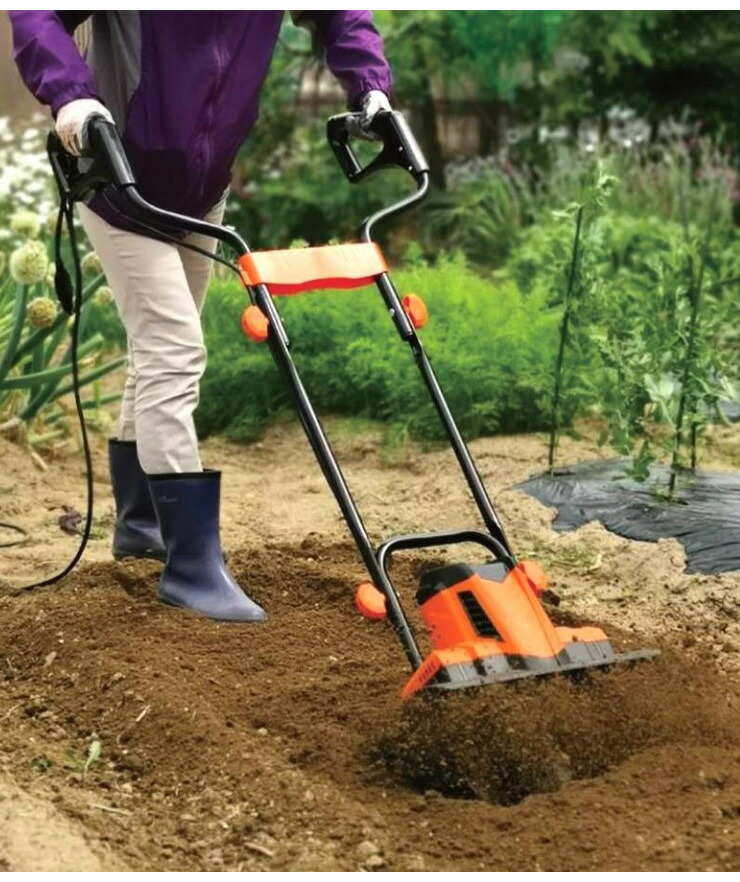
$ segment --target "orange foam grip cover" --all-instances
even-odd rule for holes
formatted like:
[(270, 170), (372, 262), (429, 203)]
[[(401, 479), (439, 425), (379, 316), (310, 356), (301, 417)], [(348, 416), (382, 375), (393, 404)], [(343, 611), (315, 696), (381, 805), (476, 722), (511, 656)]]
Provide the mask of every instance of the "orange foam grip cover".
[(244, 255), (238, 261), (243, 282), (248, 287), (265, 284), (272, 294), (294, 294), (321, 288), (354, 288), (368, 284), (387, 271), (387, 265), (377, 243), (351, 243), (339, 245), (256, 252)]

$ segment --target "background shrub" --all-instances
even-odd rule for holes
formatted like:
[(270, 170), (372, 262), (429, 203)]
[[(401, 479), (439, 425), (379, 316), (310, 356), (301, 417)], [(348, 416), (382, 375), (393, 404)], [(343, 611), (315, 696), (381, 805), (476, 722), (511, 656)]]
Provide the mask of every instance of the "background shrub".
[[(443, 257), (433, 266), (421, 263), (393, 274), (400, 293), (414, 292), (426, 299), (431, 319), (421, 334), (463, 432), (468, 436), (542, 429), (548, 426), (548, 405), (557, 338), (558, 310), (549, 307), (541, 294), (525, 297), (512, 280), (487, 280), (474, 273), (461, 257)], [(406, 345), (400, 342), (375, 287), (354, 291), (317, 292), (280, 301), (294, 356), (318, 411), (390, 421), (418, 439), (440, 439), (443, 432)], [(239, 317), (247, 295), (234, 282), (220, 281), (213, 284), (203, 318), (210, 360), (196, 417), (200, 435), (223, 432), (233, 439), (249, 440), (289, 404), (289, 394), (275, 368), (268, 350), (248, 341), (239, 331)]]

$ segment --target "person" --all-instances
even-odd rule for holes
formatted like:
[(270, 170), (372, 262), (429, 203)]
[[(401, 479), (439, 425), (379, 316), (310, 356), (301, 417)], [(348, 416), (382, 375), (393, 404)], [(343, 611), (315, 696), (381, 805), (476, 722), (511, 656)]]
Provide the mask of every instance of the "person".
[[(79, 154), (85, 147), (85, 125), (95, 113), (115, 122), (142, 196), (159, 207), (219, 224), (222, 220), (233, 158), (257, 120), (260, 90), (267, 74), (283, 18), (282, 11), (128, 11), (94, 12), (11, 11), (15, 61), (29, 90), (52, 111), (59, 136), (68, 152)], [(224, 561), (219, 532), (220, 472), (202, 468), (193, 418), (206, 357), (200, 319), (212, 262), (204, 256), (147, 234), (127, 212), (114, 188), (105, 188), (80, 206), (81, 222), (101, 261), (127, 332), (129, 359), (117, 437), (109, 442), (110, 473), (116, 506), (114, 557), (150, 557), (165, 560), (159, 588), (159, 599), (220, 621), (258, 622), (266, 618), (265, 611), (240, 588)], [(309, 25), (324, 51), (327, 66), (344, 87), (350, 108), (361, 112), (358, 134), (372, 137), (368, 129), (376, 113), (390, 109), (391, 72), (370, 11), (293, 12), (295, 23)], [(91, 35), (84, 60), (72, 37), (75, 28), (90, 17)], [(183, 242), (215, 250), (215, 241), (192, 233)]]

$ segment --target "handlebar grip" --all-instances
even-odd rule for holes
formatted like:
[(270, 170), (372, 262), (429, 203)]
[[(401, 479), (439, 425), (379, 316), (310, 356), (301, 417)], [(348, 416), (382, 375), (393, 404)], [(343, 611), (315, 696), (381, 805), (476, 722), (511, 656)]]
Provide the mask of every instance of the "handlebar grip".
[(89, 153), (96, 158), (103, 162), (112, 184), (119, 188), (135, 185), (136, 181), (128, 161), (115, 124), (111, 122), (101, 115), (97, 114), (90, 118), (86, 125), (86, 133)]
[(379, 154), (363, 168), (351, 147), (352, 130), (358, 124), (359, 114), (346, 113), (331, 117), (327, 123), (327, 137), (341, 167), (350, 182), (356, 183), (382, 168), (399, 167), (410, 173), (419, 183), (429, 171), (429, 166), (420, 147), (403, 115), (396, 111), (381, 111), (375, 115), (369, 127), (383, 143), (383, 148)]
[(351, 182), (361, 172), (362, 168), (356, 156), (349, 143), (350, 139), (350, 127), (352, 118), (359, 118), (359, 114), (346, 113), (333, 116), (327, 121), (327, 137), (341, 167), (347, 177)]
[(385, 146), (398, 152), (402, 159), (403, 166), (416, 177), (429, 170), (429, 164), (404, 115), (399, 112), (378, 113), (372, 122), (371, 129), (382, 138)]

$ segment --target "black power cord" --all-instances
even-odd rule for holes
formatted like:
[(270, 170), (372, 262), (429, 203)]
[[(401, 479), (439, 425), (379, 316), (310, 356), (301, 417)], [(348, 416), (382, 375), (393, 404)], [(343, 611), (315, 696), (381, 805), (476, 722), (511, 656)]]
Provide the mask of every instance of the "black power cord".
[(19, 526), (8, 522), (0, 522), (0, 529), (5, 529), (19, 534), (19, 538), (0, 542), (0, 548), (13, 547), (24, 543), (28, 538), (28, 534), (26, 530)]
[[(85, 158), (85, 169), (66, 152), (57, 135), (50, 133), (47, 143), (47, 151), (59, 192), (59, 209), (55, 233), (55, 291), (62, 309), (73, 317), (70, 349), (74, 399), (81, 432), (86, 474), (87, 499), (85, 524), (78, 549), (70, 561), (62, 570), (50, 577), (12, 590), (13, 596), (55, 583), (70, 573), (81, 559), (90, 538), (94, 505), (93, 472), (91, 451), (81, 398), (78, 357), (82, 304), (82, 275), (78, 245), (74, 226), (73, 203), (83, 199), (92, 191), (97, 191), (110, 203), (105, 187), (111, 183), (127, 187), (135, 182), (114, 127), (100, 118), (89, 134), (94, 147)], [(156, 238), (175, 244), (219, 262), (238, 274), (239, 269), (235, 264), (204, 248), (182, 241), (175, 233), (149, 225), (134, 215), (127, 218), (138, 227)], [(65, 223), (68, 231), (74, 271), (74, 286), (62, 258), (62, 234)], [(9, 523), (7, 527), (25, 535), (21, 528)], [(17, 539), (4, 545), (19, 544)]]
[[(84, 553), (90, 538), (94, 506), (94, 481), (92, 459), (86, 423), (81, 398), (79, 380), (78, 349), (82, 302), (82, 277), (78, 246), (73, 220), (73, 202), (60, 190), (60, 203), (55, 234), (55, 259), (56, 263), (55, 284), (56, 293), (62, 307), (67, 313), (73, 315), (71, 334), (71, 357), (74, 400), (81, 432), (86, 475), (86, 491), (87, 499), (85, 524), (79, 545), (74, 555), (61, 571), (48, 578), (13, 589), (10, 596), (18, 596), (38, 588), (53, 584), (65, 577), (74, 569)], [(204, 248), (182, 241), (175, 236), (154, 227), (137, 218), (129, 217), (134, 224), (159, 238), (205, 256), (224, 265), (239, 275), (240, 271), (235, 264)], [(69, 236), (75, 278), (73, 287), (61, 257), (61, 246), (62, 228), (66, 224)], [(0, 545), (5, 547), (22, 543), (28, 535), (21, 528), (11, 524), (1, 524), (23, 534), (23, 538)]]
[[(55, 289), (62, 308), (73, 317), (71, 332), (71, 361), (74, 399), (80, 427), (86, 471), (87, 503), (86, 508), (86, 519), (79, 546), (73, 557), (61, 571), (45, 579), (13, 589), (10, 596), (18, 596), (34, 589), (50, 585), (62, 579), (72, 571), (82, 557), (88, 543), (91, 531), (94, 502), (93, 470), (91, 453), (86, 423), (81, 399), (79, 377), (78, 351), (82, 304), (82, 274), (77, 241), (73, 220), (72, 202), (60, 191), (60, 203), (55, 235), (55, 258), (56, 264)], [(62, 227), (65, 222), (69, 237), (74, 269), (74, 286), (70, 283), (69, 275), (61, 257), (61, 245)]]

